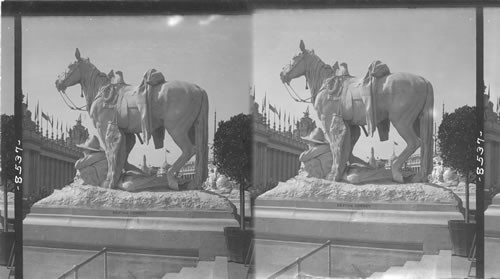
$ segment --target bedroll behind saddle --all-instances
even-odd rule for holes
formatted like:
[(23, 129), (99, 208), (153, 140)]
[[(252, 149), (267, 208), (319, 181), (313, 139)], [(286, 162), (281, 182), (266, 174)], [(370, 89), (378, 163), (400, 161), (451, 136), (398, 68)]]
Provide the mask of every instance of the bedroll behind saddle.
[[(377, 113), (376, 108), (377, 107), (374, 89), (374, 86), (378, 79), (390, 74), (390, 70), (386, 63), (376, 60), (369, 65), (368, 70), (363, 79), (361, 85), (363, 91), (362, 98), (366, 106), (366, 121), (368, 128), (368, 132), (372, 137), (377, 127), (378, 122), (376, 118)], [(384, 127), (384, 131), (379, 130), (379, 134), (382, 141), (386, 140), (388, 132), (388, 127)]]
[(380, 78), (390, 74), (390, 70), (388, 66), (384, 63), (378, 60), (377, 60), (375, 61), (374, 61), (369, 65), (368, 70), (363, 79), (363, 84), (366, 84), (365, 85), (369, 82), (372, 77), (375, 78)]
[[(153, 132), (153, 126), (151, 106), (152, 104), (152, 96), (153, 92), (157, 87), (166, 82), (163, 74), (155, 69), (150, 69), (144, 74), (143, 79), (141, 83), (138, 88), (137, 97), (137, 106), (141, 116), (142, 132), (144, 136), (146, 144), (148, 144)], [(155, 146), (158, 148), (156, 140), (155, 142)]]

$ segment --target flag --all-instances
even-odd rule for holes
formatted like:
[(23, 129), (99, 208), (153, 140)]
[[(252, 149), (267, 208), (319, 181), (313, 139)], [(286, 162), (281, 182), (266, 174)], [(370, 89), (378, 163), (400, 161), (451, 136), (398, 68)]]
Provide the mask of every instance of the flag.
[(281, 109), (279, 109), (278, 116), (279, 119), (281, 119)]
[(53, 129), (53, 116), (52, 114), (50, 121), (51, 126)]
[(266, 106), (266, 94), (263, 101), (262, 110), (262, 112), (263, 114)]
[(50, 124), (51, 122), (51, 121), (49, 117), (48, 118), (48, 114), (47, 116), (42, 110), (42, 118), (49, 122)]
[(278, 113), (275, 107), (270, 104), (269, 103), (269, 108), (273, 113), (277, 114)]
[(497, 99), (497, 103), (496, 112), (498, 113), (500, 105), (500, 99), (498, 96)]
[(39, 113), (39, 104), (37, 100), (37, 103), (35, 111), (35, 121), (38, 121)]

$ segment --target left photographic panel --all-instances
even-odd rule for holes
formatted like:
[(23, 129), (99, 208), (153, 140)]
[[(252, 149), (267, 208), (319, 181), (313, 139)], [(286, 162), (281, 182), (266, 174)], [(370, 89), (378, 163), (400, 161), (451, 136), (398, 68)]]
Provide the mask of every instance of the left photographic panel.
[(16, 129), (18, 119), (14, 116), (14, 105), (15, 101), (14, 78), (14, 17), (3, 16), (1, 19), (1, 70), (0, 74), (1, 78), (0, 110), (1, 116), (0, 129), (1, 153), (0, 158), (1, 162), (0, 171), (1, 175), (0, 186), (0, 278), (13, 278), (14, 273), (16, 245), (15, 191), (16, 187), (15, 182), (20, 176), (16, 173), (20, 166), (18, 162), (20, 157), (16, 157), (16, 148), (18, 137)]
[[(29, 210), (23, 222), (24, 278), (168, 278), (191, 278), (187, 274), (245, 273), (243, 264), (232, 266), (225, 234), (226, 228), (240, 228), (246, 219), (240, 210), (239, 188), (236, 175), (223, 164), (226, 159), (237, 156), (219, 145), (228, 142), (251, 142), (249, 95), (252, 80), (251, 49), (251, 16), (245, 13), (156, 16), (72, 16), (22, 17), (22, 76), (24, 99), (24, 194)], [(233, 137), (231, 123), (239, 123), (238, 128), (243, 127), (241, 119), (248, 121), (248, 138)], [(220, 180), (224, 173), (229, 178)]]

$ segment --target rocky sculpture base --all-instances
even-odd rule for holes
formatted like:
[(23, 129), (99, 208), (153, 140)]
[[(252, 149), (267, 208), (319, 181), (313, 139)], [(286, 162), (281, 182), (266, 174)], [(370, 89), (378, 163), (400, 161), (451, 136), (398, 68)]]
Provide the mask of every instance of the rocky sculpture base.
[(343, 182), (338, 182), (302, 176), (297, 176), (285, 182), (281, 182), (273, 189), (259, 196), (257, 200), (282, 200), (336, 202), (368, 202), (373, 203), (382, 202), (394, 203), (401, 202), (405, 203), (409, 202), (420, 203), (457, 203), (459, 201), (454, 193), (446, 188), (431, 184), (415, 183), (402, 184), (389, 182), (379, 183), (370, 183), (359, 185)]
[(226, 256), (224, 233), (224, 227), (239, 225), (234, 217), (235, 207), (226, 198), (204, 191), (149, 191), (134, 193), (91, 186), (79, 185), (69, 185), (36, 203), (24, 221), (23, 232), (24, 244), (29, 246), (77, 249), (93, 249), (97, 250), (107, 247), (114, 250), (160, 255), (197, 257), (201, 259), (213, 259), (217, 256)]
[(320, 179), (298, 176), (285, 182), (281, 182), (273, 189), (263, 194), (257, 198), (255, 207), (256, 235), (263, 239), (315, 242), (322, 242), (330, 239), (337, 243), (348, 245), (361, 245), (386, 249), (402, 249), (435, 254), (441, 249), (452, 249), (447, 225), (449, 219), (463, 219), (460, 209), (462, 208), (461, 202), (455, 194), (446, 188), (430, 184), (417, 183), (405, 184), (392, 183), (355, 185), (343, 182), (336, 182)]

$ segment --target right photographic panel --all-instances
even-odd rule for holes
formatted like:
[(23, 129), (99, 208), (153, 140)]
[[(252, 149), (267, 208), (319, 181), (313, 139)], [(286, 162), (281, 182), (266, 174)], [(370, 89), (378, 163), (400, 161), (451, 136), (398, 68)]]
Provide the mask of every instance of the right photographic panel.
[(500, 8), (484, 8), (484, 80), (485, 84), (484, 105), (484, 129), (485, 149), (484, 164), (485, 172), (484, 176), (485, 196), (484, 229), (484, 245), (485, 253), (484, 258), (485, 278), (500, 278), (500, 244), (500, 161), (500, 116), (499, 112), (500, 100)]
[[(464, 278), (475, 275), (476, 191), (476, 121), (479, 116), (476, 107), (476, 10), (472, 8), (416, 9), (288, 9), (256, 10), (253, 16), (254, 140), (254, 184), (259, 191), (254, 204), (256, 278), (262, 278), (420, 278)], [(492, 50), (485, 49), (485, 66), (491, 70), (489, 93), (488, 117), (493, 128), (486, 128), (486, 147), (498, 153), (498, 96), (493, 93), (500, 85), (495, 79), (498, 75), (498, 64), (490, 64), (499, 61), (497, 31), (499, 10), (486, 10), (485, 14), (485, 45), (490, 45)], [(498, 156), (487, 150), (486, 159), (490, 174), (496, 177), (486, 178), (486, 186), (493, 193), (498, 185)], [(488, 136), (489, 130), (496, 131), (497, 136)], [(488, 210), (499, 203), (498, 196)], [(496, 231), (500, 231), (500, 222), (496, 221)], [(486, 211), (486, 224), (491, 219)]]

